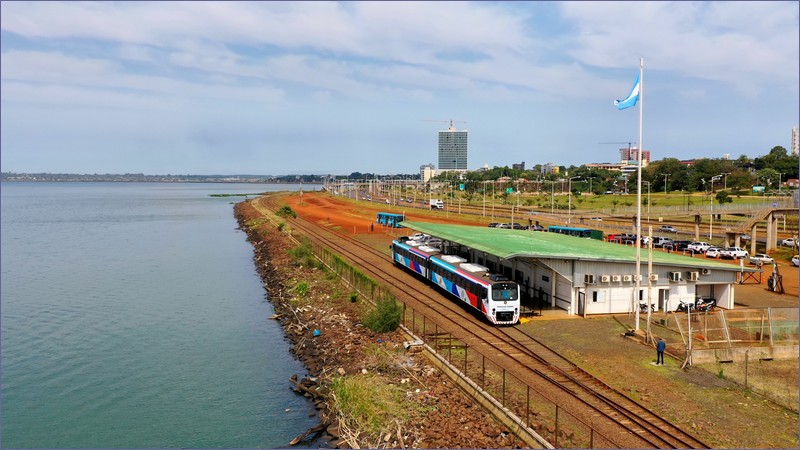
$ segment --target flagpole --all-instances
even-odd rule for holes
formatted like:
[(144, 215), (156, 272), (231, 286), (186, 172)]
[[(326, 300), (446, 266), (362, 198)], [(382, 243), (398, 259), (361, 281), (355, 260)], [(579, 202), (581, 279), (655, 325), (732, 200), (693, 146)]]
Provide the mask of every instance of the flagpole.
[(642, 155), (643, 151), (642, 136), (643, 100), (644, 83), (643, 72), (643, 58), (640, 58), (639, 93), (639, 144), (638, 153), (637, 184), (637, 202), (636, 225), (636, 262), (635, 273), (636, 285), (634, 296), (635, 300), (634, 305), (635, 313), (636, 331), (640, 330), (640, 309), (638, 299), (640, 294), (641, 280), (641, 241), (642, 237), (641, 232), (641, 185)]

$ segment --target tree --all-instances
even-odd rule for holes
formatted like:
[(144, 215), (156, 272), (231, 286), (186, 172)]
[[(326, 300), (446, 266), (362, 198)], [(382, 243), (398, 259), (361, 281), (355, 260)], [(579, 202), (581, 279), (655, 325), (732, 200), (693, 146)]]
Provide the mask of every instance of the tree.
[(729, 203), (733, 202), (733, 200), (729, 195), (727, 191), (722, 190), (718, 192), (717, 192), (716, 196), (717, 202), (721, 205), (725, 203)]

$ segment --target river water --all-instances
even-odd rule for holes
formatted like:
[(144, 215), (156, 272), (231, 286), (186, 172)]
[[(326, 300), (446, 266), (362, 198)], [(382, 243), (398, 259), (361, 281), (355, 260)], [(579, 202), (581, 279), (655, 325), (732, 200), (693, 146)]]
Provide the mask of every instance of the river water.
[(298, 186), (251, 184), (138, 183), (7, 183), (0, 185), (0, 271), (2, 447), (53, 448), (202, 448), (287, 447), (290, 440), (317, 423), (312, 404), (290, 391), (288, 377), (305, 374), (301, 364), (291, 354), (278, 323), (266, 319), (273, 313), (253, 264), (253, 250), (235, 221), (232, 205), (245, 197), (213, 197), (209, 194), (247, 194), (275, 190), (298, 190)]

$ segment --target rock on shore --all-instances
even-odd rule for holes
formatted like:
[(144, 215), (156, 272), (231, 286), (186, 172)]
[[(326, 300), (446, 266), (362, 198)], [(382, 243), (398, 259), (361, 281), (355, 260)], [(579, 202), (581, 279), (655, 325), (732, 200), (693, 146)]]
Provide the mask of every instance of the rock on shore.
[[(428, 363), (421, 353), (403, 351), (404, 336), (399, 332), (375, 334), (360, 325), (361, 302), (350, 302), (348, 287), (320, 268), (298, 266), (288, 252), (297, 244), (270, 223), (247, 201), (237, 204), (234, 209), (237, 221), (254, 247), (254, 261), (276, 314), (272, 318), (280, 322), (294, 354), (304, 363), (308, 374), (288, 376), (287, 386), (315, 403), (321, 424), (299, 436), (291, 444), (341, 448), (359, 447), (382, 448), (520, 448), (524, 445)], [(388, 383), (404, 389), (408, 410), (419, 412), (410, 423), (396, 424), (393, 428), (374, 435), (344, 427), (328, 390), (329, 384), (334, 377), (349, 376), (363, 376), (375, 373)], [(400, 355), (396, 364), (389, 364), (364, 350), (377, 348), (387, 348), (387, 354)], [(296, 287), (301, 282), (310, 288), (300, 296)]]

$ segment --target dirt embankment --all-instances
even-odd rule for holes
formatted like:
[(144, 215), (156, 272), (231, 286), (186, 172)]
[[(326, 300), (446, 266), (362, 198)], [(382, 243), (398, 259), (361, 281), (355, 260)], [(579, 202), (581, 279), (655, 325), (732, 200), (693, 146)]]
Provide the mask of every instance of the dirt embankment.
[[(297, 393), (311, 399), (318, 410), (320, 425), (298, 440), (299, 446), (393, 448), (520, 448), (524, 445), (434, 369), (421, 354), (407, 352), (402, 343), (407, 339), (399, 332), (376, 335), (360, 325), (361, 314), (366, 306), (361, 301), (351, 302), (351, 291), (336, 278), (317, 268), (301, 265), (288, 253), (297, 244), (269, 223), (248, 201), (235, 205), (235, 214), (240, 226), (254, 247), (254, 260), (276, 314), (274, 318), (282, 324), (293, 352), (306, 366), (308, 374), (292, 377), (291, 386)], [(402, 407), (407, 411), (406, 420), (376, 433), (359, 432), (347, 425), (353, 422), (341, 416), (328, 388), (335, 377), (363, 377), (371, 376), (398, 390), (402, 397)], [(298, 286), (302, 284), (308, 287), (301, 295)]]

